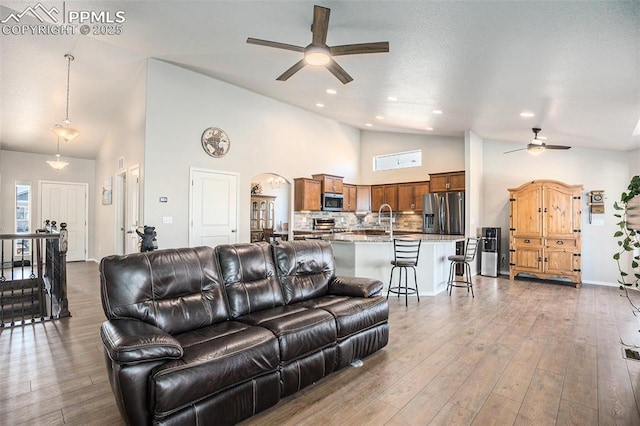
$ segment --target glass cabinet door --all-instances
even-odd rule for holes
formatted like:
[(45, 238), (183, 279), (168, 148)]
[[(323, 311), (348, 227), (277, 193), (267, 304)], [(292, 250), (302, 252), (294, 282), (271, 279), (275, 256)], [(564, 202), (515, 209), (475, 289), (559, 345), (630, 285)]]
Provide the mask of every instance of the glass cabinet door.
[(267, 202), (265, 201), (261, 201), (260, 204), (260, 208), (259, 215), (260, 213), (259, 223), (259, 227), (262, 229), (269, 226), (267, 226)]
[(258, 218), (259, 220), (258, 213), (258, 202), (256, 201), (252, 201), (251, 206), (251, 219), (250, 223), (251, 229), (259, 229), (259, 223)]
[(275, 202), (271, 200), (268, 204), (268, 218), (267, 223), (268, 221), (267, 227), (270, 228), (275, 228), (274, 218), (275, 216)]

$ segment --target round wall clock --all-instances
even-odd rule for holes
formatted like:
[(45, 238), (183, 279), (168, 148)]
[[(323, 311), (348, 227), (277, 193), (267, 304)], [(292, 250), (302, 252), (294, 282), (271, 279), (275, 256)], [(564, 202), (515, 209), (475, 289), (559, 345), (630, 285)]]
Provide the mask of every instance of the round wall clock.
[(202, 146), (205, 152), (209, 155), (217, 158), (225, 156), (228, 152), (230, 147), (230, 141), (226, 133), (222, 129), (215, 127), (209, 127), (203, 133), (201, 139)]

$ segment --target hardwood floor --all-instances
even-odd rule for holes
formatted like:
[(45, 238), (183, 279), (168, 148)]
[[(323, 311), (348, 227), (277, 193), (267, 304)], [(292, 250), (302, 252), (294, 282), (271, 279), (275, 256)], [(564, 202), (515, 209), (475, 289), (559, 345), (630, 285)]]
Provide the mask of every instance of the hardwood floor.
[[(390, 298), (390, 343), (385, 349), (367, 358), (362, 368), (348, 368), (334, 374), (247, 421), (245, 425), (277, 424), (282, 425), (455, 425), (569, 425), (640, 425), (640, 362), (623, 358), (621, 341), (640, 344), (639, 322), (617, 288), (584, 285), (581, 289), (556, 284), (477, 277), (475, 281), (475, 299), (468, 296), (466, 290), (457, 288), (451, 297), (445, 294), (413, 300), (405, 308), (403, 299)], [(0, 334), (0, 425), (34, 424), (122, 425), (107, 379), (98, 329), (104, 318), (99, 293), (97, 265), (90, 263), (71, 263), (68, 267), (70, 309), (72, 318), (2, 330)]]

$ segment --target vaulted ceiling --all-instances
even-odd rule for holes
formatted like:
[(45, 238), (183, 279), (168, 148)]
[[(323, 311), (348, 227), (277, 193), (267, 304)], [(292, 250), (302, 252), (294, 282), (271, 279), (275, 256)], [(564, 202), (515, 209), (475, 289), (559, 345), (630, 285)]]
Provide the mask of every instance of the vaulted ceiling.
[[(113, 122), (113, 116), (141, 75), (147, 58), (158, 58), (362, 129), (461, 137), (469, 129), (483, 138), (525, 145), (532, 138), (531, 127), (542, 127), (548, 143), (570, 145), (575, 147), (629, 150), (640, 146), (640, 1), (573, 2), (555, 1), (298, 1), (101, 1), (46, 2), (36, 11), (37, 2), (1, 2), (0, 7), (0, 93), (0, 147), (9, 150), (50, 153), (56, 149), (52, 126), (65, 118), (67, 52), (76, 56), (71, 65), (70, 117), (82, 135), (62, 148), (66, 155), (93, 159)], [(389, 41), (390, 53), (335, 57), (337, 61), (355, 80), (343, 86), (327, 69), (306, 67), (284, 82), (275, 79), (302, 57), (302, 53), (247, 44), (247, 36), (303, 46), (310, 43), (314, 3), (331, 9), (327, 45)], [(121, 34), (103, 35), (82, 34), (80, 23), (63, 23), (71, 11), (98, 11), (112, 19), (122, 17)], [(34, 34), (24, 25), (39, 25), (38, 10), (46, 26), (74, 27), (74, 34)], [(201, 99), (193, 102), (224, 102), (224, 99)], [(523, 111), (535, 113), (535, 117), (521, 118)]]

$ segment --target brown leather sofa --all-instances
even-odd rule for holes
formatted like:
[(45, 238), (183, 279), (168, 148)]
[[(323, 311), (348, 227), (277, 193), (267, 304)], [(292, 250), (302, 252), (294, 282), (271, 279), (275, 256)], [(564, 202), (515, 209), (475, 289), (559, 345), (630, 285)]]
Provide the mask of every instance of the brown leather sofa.
[(388, 341), (388, 304), (381, 295), (382, 282), (372, 279), (335, 276), (335, 265), (330, 243), (320, 240), (223, 245), (213, 249), (206, 247), (175, 249), (103, 258), (100, 264), (102, 303), (107, 318), (100, 330), (110, 382), (121, 414), (130, 425), (165, 424), (169, 425), (234, 424), (274, 405), (281, 399), (384, 347)]

